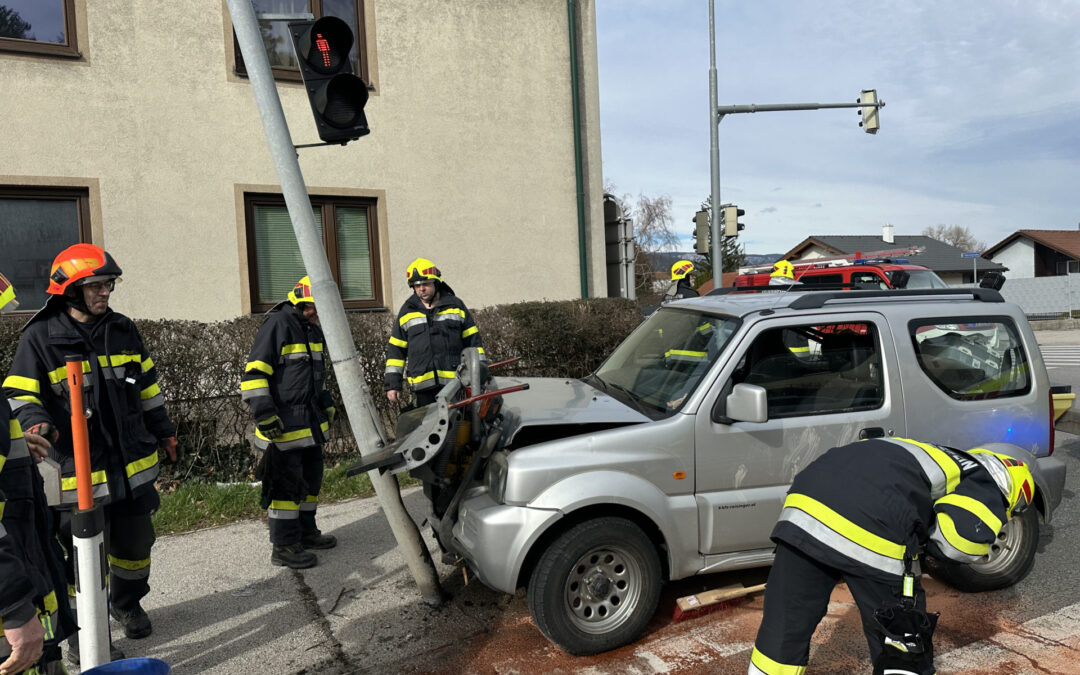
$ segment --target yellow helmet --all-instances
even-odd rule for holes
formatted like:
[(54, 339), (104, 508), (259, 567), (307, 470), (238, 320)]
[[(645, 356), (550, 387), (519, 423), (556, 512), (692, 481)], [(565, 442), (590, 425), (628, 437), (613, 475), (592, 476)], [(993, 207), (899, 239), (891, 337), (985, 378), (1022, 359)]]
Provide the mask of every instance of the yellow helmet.
[(1007, 503), (1008, 515), (1021, 512), (1031, 505), (1034, 496), (1035, 482), (1030, 470), (1024, 462), (1005, 455), (982, 448), (976, 448), (968, 451), (990, 474), (1006, 499)]
[(785, 277), (790, 279), (794, 278), (793, 266), (788, 260), (778, 260), (774, 265), (770, 277)]
[(294, 306), (304, 302), (314, 303), (314, 298), (311, 289), (311, 283), (308, 276), (304, 276), (298, 281), (294, 287), (288, 294), (288, 299)]
[(694, 266), (692, 262), (688, 260), (679, 260), (672, 265), (671, 270), (671, 279), (674, 281), (682, 279), (694, 271)]
[(0, 313), (9, 311), (13, 311), (17, 308), (19, 304), (15, 297), (15, 290), (13, 285), (0, 273)]
[(408, 285), (412, 286), (418, 283), (433, 282), (442, 282), (441, 273), (440, 271), (431, 260), (424, 258), (417, 258), (409, 264), (406, 271)]

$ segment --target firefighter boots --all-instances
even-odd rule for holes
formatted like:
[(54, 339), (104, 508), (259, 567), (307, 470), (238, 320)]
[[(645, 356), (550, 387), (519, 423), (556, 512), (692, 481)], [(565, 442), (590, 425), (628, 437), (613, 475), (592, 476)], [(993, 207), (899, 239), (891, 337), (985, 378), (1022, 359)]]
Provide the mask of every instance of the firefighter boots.
[(283, 545), (274, 544), (271, 557), (271, 564), (278, 566), (285, 566), (294, 569), (303, 569), (312, 567), (317, 565), (318, 560), (315, 554), (305, 550), (302, 544), (296, 543), (297, 544)]
[(334, 548), (337, 543), (336, 537), (332, 535), (324, 535), (318, 530), (304, 534), (301, 540), (301, 544), (304, 549), (327, 549)]
[(126, 636), (131, 639), (141, 639), (150, 635), (152, 631), (151, 621), (145, 611), (137, 603), (134, 608), (130, 610), (124, 610), (119, 608), (114, 605), (110, 605), (110, 613), (112, 617), (120, 623)]

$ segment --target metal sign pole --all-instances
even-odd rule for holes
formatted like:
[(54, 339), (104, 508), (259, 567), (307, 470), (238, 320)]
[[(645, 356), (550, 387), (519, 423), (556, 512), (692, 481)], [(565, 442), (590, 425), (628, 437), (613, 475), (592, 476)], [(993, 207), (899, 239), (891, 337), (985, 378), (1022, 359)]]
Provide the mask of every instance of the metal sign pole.
[(720, 218), (720, 188), (718, 138), (718, 128), (721, 118), (718, 112), (714, 0), (710, 0), (709, 9), (710, 59), (709, 79), (710, 101), (710, 159), (711, 181), (711, 209), (710, 222), (713, 283), (714, 290), (721, 288), (723, 260), (721, 241)]

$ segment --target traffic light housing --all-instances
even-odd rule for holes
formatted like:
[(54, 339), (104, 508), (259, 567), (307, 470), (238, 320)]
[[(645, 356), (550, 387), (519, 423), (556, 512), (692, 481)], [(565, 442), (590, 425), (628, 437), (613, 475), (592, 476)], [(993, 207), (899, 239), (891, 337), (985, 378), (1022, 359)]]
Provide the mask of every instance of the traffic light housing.
[(693, 221), (695, 224), (695, 252), (701, 254), (705, 254), (709, 253), (710, 228), (709, 227), (709, 215), (707, 211), (703, 210), (695, 213)]
[(324, 142), (344, 144), (370, 133), (364, 110), (368, 97), (367, 84), (353, 73), (350, 54), (354, 41), (352, 30), (346, 22), (334, 16), (326, 16), (314, 21), (290, 22), (289, 27), (299, 68), (314, 116), (319, 136)]
[(879, 120), (879, 110), (876, 90), (862, 90), (859, 98), (856, 102), (868, 107), (859, 108), (860, 121), (859, 125), (868, 133), (875, 135), (880, 127)]
[(745, 215), (745, 210), (733, 205), (723, 206), (723, 215), (724, 235), (730, 237), (737, 237), (739, 231), (743, 230), (745, 225), (738, 222), (738, 218)]

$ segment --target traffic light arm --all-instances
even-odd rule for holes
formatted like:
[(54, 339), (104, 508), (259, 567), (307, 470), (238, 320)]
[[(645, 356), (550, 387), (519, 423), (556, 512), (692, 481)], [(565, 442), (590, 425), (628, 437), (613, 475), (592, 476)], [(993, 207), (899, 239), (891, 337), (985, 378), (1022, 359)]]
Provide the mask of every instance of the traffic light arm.
[(758, 104), (723, 106), (718, 106), (717, 111), (720, 116), (728, 114), (786, 111), (811, 110), (837, 108), (866, 108), (870, 107), (881, 108), (885, 106), (885, 101), (876, 101), (878, 102), (865, 104), (859, 103), (804, 103), (782, 104)]

